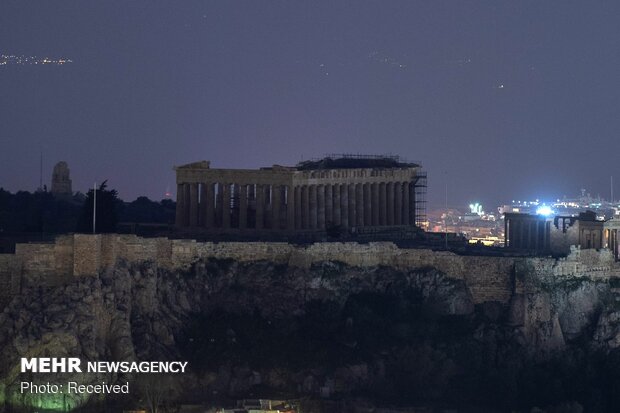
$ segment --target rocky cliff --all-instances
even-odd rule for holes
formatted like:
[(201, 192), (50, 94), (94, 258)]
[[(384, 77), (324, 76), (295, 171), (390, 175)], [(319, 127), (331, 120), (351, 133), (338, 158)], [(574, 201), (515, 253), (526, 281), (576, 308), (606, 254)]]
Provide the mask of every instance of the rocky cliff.
[[(93, 276), (79, 277), (58, 286), (46, 287), (25, 277), (20, 294), (12, 299), (0, 315), (0, 399), (7, 406), (33, 405), (42, 408), (70, 409), (99, 401), (75, 396), (24, 395), (19, 393), (19, 381), (59, 381), (57, 376), (19, 374), (19, 357), (79, 357), (83, 360), (189, 360), (191, 374), (166, 379), (165, 388), (170, 399), (211, 403), (228, 398), (259, 397), (324, 397), (342, 401), (363, 399), (377, 405), (414, 405), (529, 410), (535, 406), (563, 410), (611, 411), (620, 409), (620, 328), (620, 312), (614, 279), (544, 276), (523, 270), (514, 271), (513, 290), (509, 300), (476, 302), (465, 280), (473, 274), (448, 275), (432, 265), (406, 269), (388, 266), (355, 267), (338, 261), (316, 262), (306, 268), (269, 260), (248, 261), (200, 258), (184, 269), (163, 268), (152, 262), (129, 263), (123, 260)], [(66, 374), (62, 380), (120, 382), (128, 377)], [(133, 377), (132, 395), (121, 402), (140, 405), (141, 378)]]

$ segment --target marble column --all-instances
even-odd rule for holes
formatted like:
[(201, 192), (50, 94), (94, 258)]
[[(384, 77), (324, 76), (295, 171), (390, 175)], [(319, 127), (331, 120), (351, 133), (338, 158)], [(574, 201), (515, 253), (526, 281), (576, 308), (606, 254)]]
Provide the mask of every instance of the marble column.
[(185, 184), (181, 184), (177, 184), (177, 203), (175, 213), (176, 213), (175, 218), (175, 225), (178, 227), (186, 227), (187, 218), (185, 196)]
[(215, 226), (221, 228), (222, 224), (222, 206), (223, 202), (222, 201), (223, 197), (222, 193), (223, 189), (223, 185), (220, 182), (216, 183), (215, 210), (214, 214), (215, 216)]
[(333, 201), (332, 192), (333, 186), (329, 184), (326, 185), (324, 185), (325, 203), (325, 219), (326, 227), (328, 223), (333, 224)]
[(325, 229), (325, 210), (326, 212), (325, 203), (325, 185), (317, 185), (317, 228), (323, 230)]
[(409, 190), (409, 186), (407, 182), (405, 182), (402, 186), (403, 191), (402, 212), (402, 224), (405, 225), (410, 225), (410, 212), (409, 207), (410, 209)]
[(295, 196), (293, 186), (288, 185), (290, 186), (286, 186), (286, 230), (294, 230), (295, 226)]
[(309, 214), (310, 218), (309, 223), (309, 228), (313, 229), (317, 228), (318, 221), (317, 212), (317, 185), (309, 185)]
[(265, 194), (265, 190), (264, 185), (260, 184), (256, 184), (256, 229), (258, 230), (264, 228), (264, 222)]
[(341, 206), (340, 185), (338, 184), (332, 185), (333, 207), (332, 212), (333, 210), (333, 223), (337, 226), (341, 225), (342, 220), (341, 215)]
[(307, 185), (303, 185), (301, 188), (301, 192), (302, 214), (302, 223), (301, 228), (306, 229), (310, 228), (309, 222), (310, 220), (310, 216), (309, 197), (308, 195), (309, 189)]
[(357, 219), (356, 198), (356, 188), (355, 184), (348, 184), (348, 203), (349, 223), (349, 227), (355, 227)]
[(213, 228), (214, 224), (214, 210), (215, 202), (214, 187), (213, 183), (208, 182), (202, 185), (205, 187), (205, 227), (209, 228)]
[(394, 186), (392, 182), (388, 182), (386, 185), (387, 203), (387, 225), (394, 225)]
[(185, 226), (189, 227), (190, 225), (191, 207), (191, 184), (185, 182), (184, 187), (184, 217)]
[(199, 183), (199, 197), (198, 220), (198, 226), (202, 227), (206, 227), (206, 183)]
[(396, 182), (394, 185), (395, 199), (394, 204), (394, 214), (395, 212), (394, 223), (396, 225), (402, 225), (402, 187), (400, 182)]
[(240, 208), (239, 204), (240, 198), (239, 200), (240, 185), (236, 183), (232, 185), (231, 194), (231, 228), (239, 228), (239, 212)]
[(412, 181), (409, 184), (409, 219), (410, 225), (416, 225), (416, 212), (417, 214), (416, 207), (416, 202), (415, 185)]
[(504, 223), (504, 246), (505, 248), (509, 248), (510, 246), (509, 240), (510, 236), (509, 230), (510, 230), (509, 224), (509, 220), (505, 218)]
[(356, 227), (364, 227), (364, 206), (365, 208), (364, 201), (363, 184), (355, 184), (355, 188), (356, 204), (355, 203), (356, 211)]
[(225, 229), (230, 228), (231, 220), (231, 186), (228, 182), (223, 185), (222, 196), (222, 227)]
[(348, 185), (343, 183), (340, 187), (340, 203), (341, 225), (343, 229), (348, 229), (349, 225), (349, 208)]
[(302, 191), (300, 186), (294, 186), (294, 195), (295, 201), (294, 205), (295, 211), (295, 229), (302, 229), (302, 197), (301, 195)]
[(271, 211), (272, 213), (271, 204), (271, 186), (268, 184), (262, 184), (263, 200), (263, 224), (262, 228), (271, 228)]
[(280, 213), (282, 201), (282, 187), (279, 185), (273, 185), (272, 204), (273, 202), (272, 211), (272, 228), (275, 230), (281, 230), (281, 219)]
[(255, 217), (256, 205), (256, 191), (255, 184), (247, 184), (247, 203), (248, 207), (247, 222), (246, 228), (255, 228), (256, 216)]
[(193, 228), (198, 226), (198, 183), (192, 183), (188, 185), (190, 189), (189, 220), (189, 226)]
[(247, 229), (248, 206), (247, 189), (247, 185), (239, 185), (239, 229)]
[(363, 192), (364, 216), (364, 226), (372, 226), (372, 215), (371, 188), (371, 184), (365, 183), (362, 190)]
[(386, 188), (386, 184), (382, 182), (379, 185), (379, 201), (380, 221), (380, 225), (384, 226), (387, 225), (387, 203)]
[(380, 211), (379, 207), (380, 203), (379, 188), (379, 183), (372, 183), (370, 187), (371, 191), (371, 222), (372, 226), (376, 226), (380, 225)]

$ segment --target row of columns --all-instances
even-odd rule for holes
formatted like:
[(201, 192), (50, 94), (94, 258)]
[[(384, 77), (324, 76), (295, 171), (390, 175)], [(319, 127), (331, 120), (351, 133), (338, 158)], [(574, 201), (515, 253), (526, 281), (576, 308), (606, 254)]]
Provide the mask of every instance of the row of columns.
[(589, 249), (592, 248), (599, 249), (602, 247), (603, 239), (603, 230), (598, 228), (594, 229), (590, 228), (580, 228), (579, 235), (579, 245), (583, 248)]
[(187, 227), (255, 229), (311, 229), (324, 230), (331, 225), (346, 228), (372, 226), (415, 225), (415, 194), (413, 182), (390, 182), (385, 183), (332, 184), (304, 185), (295, 186), (283, 185), (203, 183), (183, 183), (178, 185), (177, 194), (176, 225), (180, 227)]
[(505, 247), (526, 250), (546, 251), (550, 249), (550, 240), (551, 222), (546, 220), (538, 219), (515, 219), (505, 218)]
[(278, 229), (284, 229), (288, 227), (286, 206), (292, 201), (290, 187), (274, 185), (255, 185), (212, 183), (184, 183), (178, 184), (177, 191), (176, 223), (178, 227), (235, 228), (244, 229), (248, 228), (261, 229), (265, 228)]
[(411, 182), (391, 182), (387, 183), (329, 184), (295, 186), (295, 199), (300, 199), (295, 208), (295, 229), (325, 229), (328, 225), (339, 226), (343, 228), (398, 225), (411, 225), (415, 224), (414, 193)]
[(609, 249), (613, 254), (616, 261), (617, 261), (619, 257), (618, 242), (618, 230), (614, 228), (605, 229), (605, 247)]

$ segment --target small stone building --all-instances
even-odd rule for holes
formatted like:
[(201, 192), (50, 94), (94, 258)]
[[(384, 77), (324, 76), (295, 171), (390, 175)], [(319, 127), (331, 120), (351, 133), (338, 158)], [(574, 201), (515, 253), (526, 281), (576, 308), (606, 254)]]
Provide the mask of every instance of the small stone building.
[(64, 198), (70, 198), (72, 195), (72, 182), (70, 178), (70, 171), (68, 165), (65, 161), (62, 161), (57, 163), (54, 167), (52, 177), (51, 192), (54, 196)]
[(533, 253), (562, 255), (570, 253), (571, 246), (577, 246), (583, 249), (596, 249), (607, 248), (613, 251), (615, 258), (618, 259), (618, 249), (617, 234), (620, 227), (620, 221), (616, 220), (602, 221), (597, 219), (595, 212), (587, 211), (575, 216), (561, 216), (547, 217), (542, 215), (518, 213), (505, 213), (505, 246), (509, 249)]

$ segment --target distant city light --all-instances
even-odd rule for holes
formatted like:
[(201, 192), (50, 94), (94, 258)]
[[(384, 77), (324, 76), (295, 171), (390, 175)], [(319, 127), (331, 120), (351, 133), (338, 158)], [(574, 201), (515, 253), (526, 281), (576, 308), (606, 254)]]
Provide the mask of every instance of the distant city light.
[(0, 66), (15, 65), (63, 65), (73, 63), (73, 60), (66, 58), (56, 58), (42, 57), (23, 55), (10, 55), (0, 54)]
[(545, 216), (549, 216), (553, 214), (554, 212), (551, 207), (544, 205), (537, 208), (536, 213), (536, 214)]
[(470, 211), (473, 214), (477, 214), (481, 216), (484, 215), (484, 211), (482, 209), (482, 205), (478, 203), (474, 203), (469, 205)]

